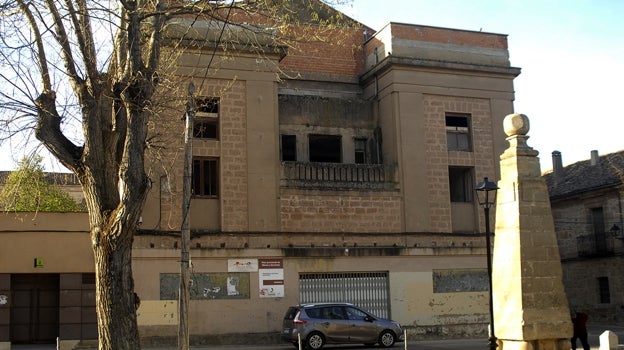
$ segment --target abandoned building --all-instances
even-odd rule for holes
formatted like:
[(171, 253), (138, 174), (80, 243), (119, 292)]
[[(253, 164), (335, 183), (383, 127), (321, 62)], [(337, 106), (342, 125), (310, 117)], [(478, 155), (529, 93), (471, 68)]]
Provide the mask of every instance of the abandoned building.
[[(192, 146), (193, 168), (193, 194), (190, 203), (192, 279), (190, 316), (191, 339), (217, 337), (240, 340), (243, 335), (277, 337), (287, 306), (303, 302), (346, 301), (354, 303), (378, 315), (399, 321), (412, 337), (485, 334), (489, 320), (483, 211), (474, 198), (473, 185), (484, 177), (497, 180), (499, 156), (507, 146), (502, 125), (503, 117), (513, 112), (514, 82), (521, 69), (510, 66), (507, 35), (391, 22), (377, 32), (360, 24), (342, 37), (347, 43), (310, 42), (300, 51), (274, 46), (260, 59), (244, 45), (233, 48), (235, 55), (214, 49), (215, 43), (181, 53), (176, 70), (196, 87), (191, 98), (196, 107)], [(67, 343), (96, 338), (93, 291), (94, 274), (86, 214), (39, 214), (16, 221), (3, 219), (2, 236), (13, 244), (0, 246), (0, 295), (14, 296), (40, 289), (48, 304), (34, 303), (38, 296), (9, 301), (0, 308), (11, 307), (10, 317), (0, 317), (0, 348), (12, 342), (40, 342), (58, 338)], [(141, 300), (138, 315), (141, 337), (176, 337), (184, 152), (184, 100), (177, 115), (156, 115), (151, 132), (161, 137), (162, 151), (149, 162), (152, 184), (133, 249), (134, 287)], [(191, 27), (202, 38), (214, 28), (205, 23), (180, 21), (180, 27)], [(20, 318), (16, 308), (23, 314), (37, 310), (39, 318)]]

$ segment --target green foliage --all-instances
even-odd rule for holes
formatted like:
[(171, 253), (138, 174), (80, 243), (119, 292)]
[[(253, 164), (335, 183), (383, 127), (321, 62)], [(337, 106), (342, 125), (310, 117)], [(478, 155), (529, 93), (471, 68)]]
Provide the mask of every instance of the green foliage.
[(39, 155), (34, 157), (22, 159), (18, 164), (18, 169), (9, 174), (4, 185), (0, 191), (0, 208), (6, 211), (77, 212), (86, 210), (85, 208), (74, 200), (68, 193), (51, 184), (46, 181), (46, 177), (41, 165), (42, 158)]

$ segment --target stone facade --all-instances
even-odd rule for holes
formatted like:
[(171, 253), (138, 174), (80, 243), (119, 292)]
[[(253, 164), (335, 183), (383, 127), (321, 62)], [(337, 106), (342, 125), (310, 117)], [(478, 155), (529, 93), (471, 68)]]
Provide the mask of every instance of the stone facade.
[(622, 151), (600, 156), (597, 151), (592, 151), (590, 159), (562, 167), (561, 152), (555, 151), (553, 155), (554, 170), (543, 176), (547, 182), (563, 267), (565, 286), (571, 308), (588, 314), (591, 322), (599, 323), (608, 322), (622, 322), (624, 318), (622, 310), (624, 300), (619, 292), (624, 288), (621, 277), (624, 269), (624, 242), (622, 234), (622, 199), (624, 195), (624, 188), (622, 184), (622, 169), (624, 169), (624, 155)]

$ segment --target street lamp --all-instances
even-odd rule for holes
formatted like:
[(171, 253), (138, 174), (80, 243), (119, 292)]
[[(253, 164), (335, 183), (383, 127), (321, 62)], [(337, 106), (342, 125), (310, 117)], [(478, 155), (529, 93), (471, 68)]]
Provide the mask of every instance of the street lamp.
[(475, 188), (479, 204), (484, 207), (486, 244), (487, 262), (487, 268), (489, 284), (489, 301), (490, 323), (490, 327), (489, 342), (488, 346), (490, 350), (495, 350), (497, 347), (497, 339), (495, 335), (494, 319), (493, 298), (492, 273), (492, 260), (490, 236), (490, 222), (489, 213), (490, 209), (496, 202), (496, 195), (498, 188), (496, 183), (489, 181), (486, 176), (483, 181), (477, 184)]
[(624, 240), (624, 238), (622, 237), (620, 237), (620, 233), (621, 229), (620, 228), (617, 224), (612, 224), (614, 225), (610, 228), (610, 232), (613, 237), (617, 239)]

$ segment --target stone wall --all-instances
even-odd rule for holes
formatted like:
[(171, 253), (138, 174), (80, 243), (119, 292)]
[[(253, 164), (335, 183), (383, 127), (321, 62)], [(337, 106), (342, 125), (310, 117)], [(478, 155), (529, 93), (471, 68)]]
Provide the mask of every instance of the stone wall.
[(401, 232), (401, 200), (398, 193), (388, 193), (378, 194), (378, 192), (357, 194), (333, 194), (287, 193), (283, 192), (280, 199), (281, 215), (281, 226), (283, 231), (306, 232)]

